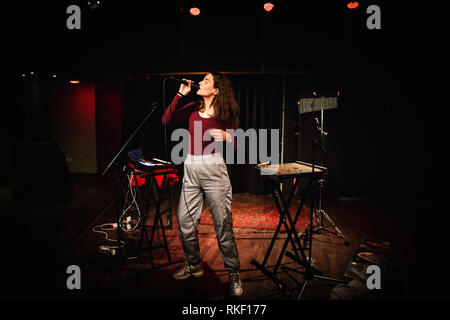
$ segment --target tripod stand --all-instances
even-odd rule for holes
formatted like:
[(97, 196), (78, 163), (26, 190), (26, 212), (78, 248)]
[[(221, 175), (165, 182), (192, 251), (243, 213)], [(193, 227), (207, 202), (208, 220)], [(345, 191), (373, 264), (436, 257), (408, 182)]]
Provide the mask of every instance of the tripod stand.
[[(295, 269), (286, 266), (282, 266), (282, 270), (288, 274), (292, 278), (289, 273), (289, 271), (294, 272), (301, 274), (305, 276), (305, 280), (300, 290), (297, 300), (301, 300), (300, 299), (309, 281), (315, 278), (342, 283), (346, 283), (344, 281), (328, 277), (324, 277), (319, 270), (315, 269), (312, 265), (312, 235), (314, 216), (314, 192), (312, 189), (310, 197), (311, 200), (309, 228), (312, 231), (308, 233), (309, 239), (308, 255), (306, 263), (306, 268), (305, 272), (301, 272)], [(308, 138), (311, 142), (312, 146), (312, 172), (311, 179), (313, 179), (315, 172), (315, 158), (316, 146), (318, 146), (324, 154), (326, 152), (325, 148), (314, 138), (308, 134), (306, 130), (300, 125), (299, 126), (303, 132)], [(304, 266), (304, 262), (300, 260), (297, 256), (288, 251), (287, 250), (286, 254), (289, 258), (298, 263)]]
[[(313, 220), (315, 223), (310, 231), (312, 233), (320, 233), (321, 230), (327, 230), (324, 226), (324, 218), (326, 218), (331, 225), (335, 230), (337, 236), (344, 240), (344, 244), (348, 246), (349, 244), (341, 231), (328, 214), (323, 209), (323, 193), (325, 186), (325, 180), (323, 176), (318, 180), (319, 188), (319, 196), (318, 209), (315, 210), (313, 214)], [(317, 118), (315, 118), (316, 126), (319, 132), (320, 136), (322, 150), (326, 149), (325, 148), (325, 138), (328, 134), (324, 129), (324, 109), (322, 108), (320, 109), (321, 114), (320, 119), (321, 117), (320, 124)], [(324, 156), (325, 152), (322, 152), (321, 161), (321, 166), (324, 166)], [(303, 232), (299, 232), (299, 237), (303, 237), (302, 236), (305, 230), (301, 231)]]
[(313, 228), (312, 232), (320, 233), (321, 230), (326, 230), (325, 226), (324, 225), (324, 217), (326, 218), (331, 225), (335, 230), (337, 235), (338, 236), (344, 240), (344, 244), (348, 246), (349, 244), (347, 240), (345, 238), (343, 234), (338, 227), (334, 222), (330, 216), (322, 209), (323, 200), (322, 195), (324, 187), (325, 179), (322, 178), (317, 181), (320, 185), (319, 198), (319, 208), (314, 211), (314, 215), (313, 218), (315, 222), (314, 228)]

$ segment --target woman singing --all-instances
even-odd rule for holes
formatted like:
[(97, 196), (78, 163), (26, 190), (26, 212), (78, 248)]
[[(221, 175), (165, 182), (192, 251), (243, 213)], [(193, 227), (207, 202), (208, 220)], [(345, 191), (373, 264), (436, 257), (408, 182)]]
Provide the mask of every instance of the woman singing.
[(225, 268), (229, 271), (230, 291), (231, 296), (240, 296), (243, 292), (242, 283), (239, 276), (240, 261), (233, 231), (231, 210), (232, 198), (232, 190), (226, 165), (222, 155), (211, 147), (212, 143), (225, 141), (235, 145), (234, 136), (225, 130), (230, 129), (236, 129), (239, 124), (239, 108), (229, 81), (222, 73), (208, 73), (199, 84), (199, 89), (196, 94), (201, 97), (199, 102), (183, 103), (183, 98), (191, 92), (191, 81), (187, 79), (188, 85), (181, 84), (179, 91), (167, 109), (162, 119), (163, 124), (180, 124), (189, 119), (189, 131), (190, 135), (189, 150), (184, 166), (184, 176), (177, 214), (180, 238), (187, 258), (187, 264), (172, 276), (177, 280), (182, 280), (203, 275), (203, 268), (201, 262), (197, 228), (201, 218), (204, 198), (210, 210), (214, 224), (219, 248), (224, 261)]

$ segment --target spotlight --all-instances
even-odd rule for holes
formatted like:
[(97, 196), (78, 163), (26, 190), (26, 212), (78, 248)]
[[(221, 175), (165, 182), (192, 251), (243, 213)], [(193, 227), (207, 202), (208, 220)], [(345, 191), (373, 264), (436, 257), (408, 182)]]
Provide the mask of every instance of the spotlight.
[(70, 80), (69, 83), (74, 84), (78, 84), (81, 82), (78, 80)]
[(96, 0), (89, 0), (88, 3), (89, 6), (91, 10), (95, 10), (100, 4), (100, 1)]
[(352, 9), (356, 9), (358, 6), (359, 5), (358, 2), (349, 2), (347, 5), (348, 8), (352, 10)]
[(267, 13), (271, 12), (274, 8), (274, 4), (270, 3), (271, 2), (266, 2), (268, 3), (265, 3), (263, 7), (264, 9)]
[(192, 7), (189, 11), (192, 16), (199, 16), (200, 14), (200, 9), (197, 7)]

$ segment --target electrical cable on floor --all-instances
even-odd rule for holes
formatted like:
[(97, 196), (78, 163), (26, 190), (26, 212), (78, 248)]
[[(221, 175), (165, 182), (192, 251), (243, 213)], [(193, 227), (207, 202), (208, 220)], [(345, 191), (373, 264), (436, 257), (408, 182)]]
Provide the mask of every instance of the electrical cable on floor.
[[(139, 207), (136, 200), (136, 192), (133, 193), (132, 182), (131, 174), (127, 175), (128, 181), (129, 191), (127, 187), (127, 193), (124, 199), (127, 199), (130, 193), (133, 199), (128, 207), (124, 209), (119, 221), (122, 222), (122, 219), (129, 210), (134, 203), (136, 206), (138, 214), (138, 220), (135, 226), (128, 229), (124, 229), (121, 225), (122, 230), (127, 231), (125, 232), (130, 232), (136, 229), (139, 224), (140, 220), (140, 212)], [(117, 223), (105, 223), (100, 225), (92, 227), (92, 231), (97, 233), (101, 233), (105, 235), (105, 240), (113, 242), (117, 242), (117, 239), (113, 239), (109, 238), (109, 234), (105, 231), (116, 231), (117, 227)], [(113, 246), (107, 245), (102, 246), (109, 249), (115, 249), (119, 248), (117, 245)], [(120, 240), (122, 248), (125, 244), (123, 240)], [(124, 208), (126, 204), (126, 200), (124, 206)]]
[[(121, 222), (121, 226), (122, 230), (126, 232), (130, 232), (136, 229), (140, 222), (141, 218), (141, 214), (138, 203), (137, 204), (136, 197), (136, 190), (133, 194), (132, 179), (131, 175), (127, 176), (129, 183), (129, 190), (127, 190), (127, 194), (125, 197), (126, 200), (128, 197), (129, 192), (130, 193), (133, 199), (130, 204), (126, 209), (124, 209), (122, 214), (119, 220)], [(122, 224), (123, 218), (125, 215), (130, 209), (133, 204), (134, 203), (138, 213), (138, 219), (134, 226), (130, 226), (130, 224), (131, 223), (126, 223), (127, 227), (127, 229), (123, 228)], [(130, 218), (126, 220), (126, 222), (130, 222), (131, 218), (132, 217), (128, 217), (126, 218)], [(126, 203), (126, 201), (125, 200), (125, 202), (124, 207)], [(137, 185), (136, 188), (138, 187)]]
[[(115, 231), (117, 228), (115, 223), (104, 223), (104, 224), (96, 226), (95, 225), (92, 229), (93, 232), (100, 233), (104, 234), (107, 241), (116, 242), (117, 242), (117, 239), (111, 239), (109, 238), (109, 234), (105, 231)], [(115, 246), (105, 246), (105, 247), (113, 249), (114, 248), (119, 248), (117, 245)], [(125, 244), (121, 239), (121, 246), (122, 248)], [(99, 228), (101, 228), (101, 230), (96, 230)], [(105, 228), (105, 227), (109, 227), (110, 228)]]

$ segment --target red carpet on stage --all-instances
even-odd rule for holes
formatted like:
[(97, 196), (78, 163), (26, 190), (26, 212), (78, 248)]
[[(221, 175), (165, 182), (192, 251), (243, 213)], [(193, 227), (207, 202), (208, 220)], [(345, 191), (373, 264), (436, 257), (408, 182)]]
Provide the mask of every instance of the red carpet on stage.
[[(264, 230), (275, 230), (279, 222), (279, 218), (280, 216), (276, 206), (274, 203), (260, 203), (262, 204), (252, 203), (236, 202), (234, 201), (232, 205), (233, 227), (250, 228)], [(307, 223), (309, 223), (309, 208), (305, 204), (296, 225), (296, 229), (298, 232), (303, 230)], [(208, 207), (203, 213), (200, 224), (213, 225), (211, 214)], [(294, 218), (297, 209), (293, 204), (290, 209), (291, 217)], [(284, 225), (282, 226), (280, 231), (285, 231)]]

